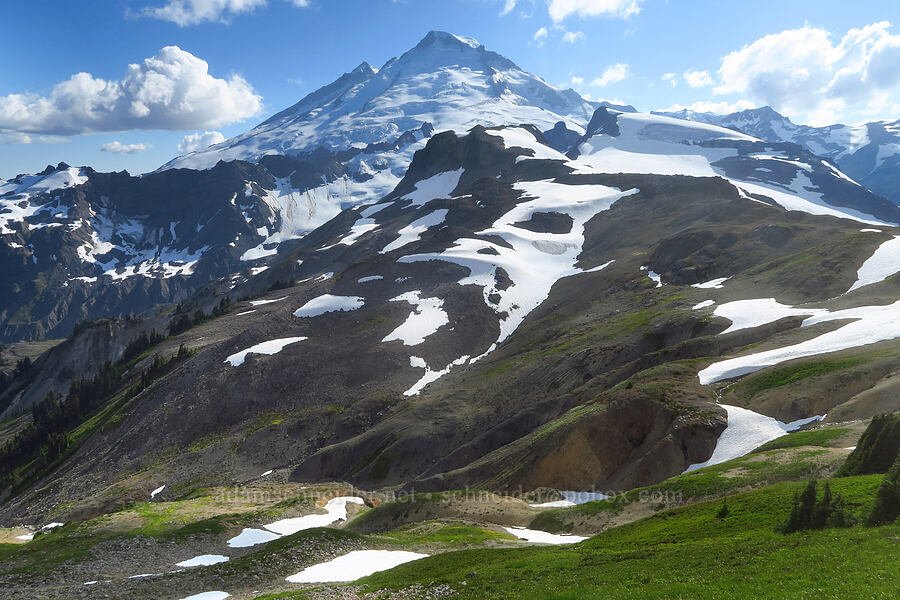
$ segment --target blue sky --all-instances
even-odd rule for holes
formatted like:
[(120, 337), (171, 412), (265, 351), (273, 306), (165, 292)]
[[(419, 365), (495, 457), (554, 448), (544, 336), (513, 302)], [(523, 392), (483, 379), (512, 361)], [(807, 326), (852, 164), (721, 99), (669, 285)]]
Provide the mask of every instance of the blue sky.
[(432, 28), (472, 37), (555, 85), (574, 88), (594, 99), (618, 100), (647, 111), (682, 106), (721, 111), (770, 104), (799, 123), (849, 123), (900, 118), (900, 28), (900, 3), (893, 0), (863, 2), (790, 0), (742, 2), (689, 0), (93, 0), (89, 2), (5, 0), (0, 8), (4, 31), (0, 42), (0, 178), (35, 171), (59, 162), (140, 173), (156, 168), (186, 148), (241, 133), (365, 60), (377, 67), (415, 45)]

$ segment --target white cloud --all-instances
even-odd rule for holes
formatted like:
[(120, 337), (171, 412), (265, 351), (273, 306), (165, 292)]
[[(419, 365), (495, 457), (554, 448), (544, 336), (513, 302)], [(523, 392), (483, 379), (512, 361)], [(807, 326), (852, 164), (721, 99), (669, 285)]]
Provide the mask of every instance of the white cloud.
[(262, 110), (262, 99), (242, 77), (234, 75), (227, 79), (216, 78), (209, 74), (207, 62), (175, 46), (162, 48), (156, 56), (146, 59), (140, 64), (130, 64), (122, 80), (108, 81), (94, 77), (88, 73), (79, 73), (56, 85), (47, 96), (32, 94), (11, 94), (0, 98), (0, 129), (29, 133), (68, 135), (131, 130), (179, 130), (209, 128), (232, 123), (255, 115)]
[(37, 142), (49, 144), (64, 143), (69, 141), (66, 137), (47, 135), (43, 135), (35, 136), (16, 131), (4, 130), (0, 129), (0, 144), (19, 145), (29, 144)]
[(202, 133), (198, 132), (191, 134), (185, 136), (177, 147), (177, 150), (181, 155), (205, 149), (212, 145), (217, 144), (225, 140), (224, 135), (217, 131), (206, 131)]
[(696, 70), (688, 70), (684, 72), (683, 77), (686, 83), (693, 88), (712, 86), (715, 82), (707, 70), (700, 71)]
[(540, 27), (533, 36), (533, 40), (539, 44), (537, 45), (542, 45), (548, 36), (548, 30), (544, 27)]
[(553, 21), (559, 22), (571, 15), (582, 17), (604, 17), (627, 18), (640, 12), (640, 5), (644, 0), (548, 0), (548, 10)]
[(128, 144), (123, 144), (117, 140), (102, 145), (99, 151), (118, 154), (135, 154), (147, 150), (150, 146), (144, 143)]
[(668, 81), (673, 87), (677, 87), (677, 74), (673, 72), (671, 73), (666, 73), (662, 75), (661, 79), (664, 81)]
[[(268, 4), (268, 0), (170, 0), (161, 6), (144, 8), (139, 12), (145, 16), (171, 22), (183, 27), (208, 22), (228, 23), (233, 16), (251, 12)], [(311, 4), (311, 0), (284, 0), (297, 8), (308, 8)]]
[(584, 35), (582, 31), (574, 32), (567, 31), (563, 34), (562, 41), (568, 43), (574, 43), (584, 39)]
[(579, 86), (583, 84), (584, 83), (584, 79), (583, 77), (571, 76), (570, 83), (572, 85)]
[(499, 16), (504, 16), (508, 14), (513, 10), (514, 10), (517, 2), (517, 0), (505, 0), (504, 8), (502, 10)]
[(628, 75), (628, 65), (623, 63), (617, 63), (617, 64), (607, 67), (601, 75), (600, 77), (594, 79), (590, 85), (602, 87), (606, 85), (624, 80)]
[(733, 103), (723, 102), (701, 101), (695, 102), (689, 105), (675, 104), (666, 108), (658, 109), (658, 112), (679, 112), (683, 110), (694, 112), (709, 112), (717, 114), (727, 114), (757, 107), (754, 103), (742, 99)]
[(835, 42), (827, 30), (808, 26), (765, 36), (723, 58), (719, 72), (721, 84), (714, 89), (716, 94), (737, 93), (771, 106), (789, 116), (802, 119), (812, 124), (825, 124), (850, 115), (873, 118), (879, 114), (884, 117), (897, 115), (886, 112), (895, 102), (887, 99), (900, 93), (900, 36), (892, 34), (890, 22), (878, 22), (859, 29), (852, 29)]

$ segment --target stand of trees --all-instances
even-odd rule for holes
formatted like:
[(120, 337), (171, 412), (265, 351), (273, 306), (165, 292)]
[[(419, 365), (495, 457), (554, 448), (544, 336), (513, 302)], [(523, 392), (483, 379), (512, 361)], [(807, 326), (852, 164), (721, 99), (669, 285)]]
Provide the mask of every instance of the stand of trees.
[(823, 496), (817, 500), (817, 481), (811, 480), (802, 493), (794, 495), (791, 512), (787, 520), (781, 527), (781, 531), (786, 534), (804, 530), (810, 530), (823, 529), (827, 527), (849, 527), (855, 522), (840, 494), (833, 498), (829, 484), (825, 482)]
[(190, 329), (195, 326), (212, 319), (226, 314), (232, 305), (232, 301), (229, 297), (225, 297), (220, 302), (212, 311), (210, 314), (206, 314), (201, 308), (194, 312), (193, 316), (184, 311), (180, 303), (176, 308), (175, 317), (170, 321), (169, 330), (169, 335), (174, 336)]
[[(164, 338), (153, 331), (136, 337), (128, 344), (122, 358), (115, 363), (106, 362), (92, 379), (78, 378), (72, 380), (69, 391), (65, 397), (52, 391), (40, 402), (32, 406), (32, 422), (0, 449), (0, 486), (15, 485), (19, 476), (17, 469), (38, 458), (40, 466), (51, 465), (68, 450), (71, 433), (99, 408), (104, 405), (112, 394), (121, 389), (127, 380), (125, 374), (129, 362), (149, 348)], [(155, 354), (151, 365), (142, 370), (139, 380), (126, 393), (133, 397), (151, 384), (166, 368), (171, 361), (185, 359), (191, 353), (182, 345), (177, 354), (166, 361)]]

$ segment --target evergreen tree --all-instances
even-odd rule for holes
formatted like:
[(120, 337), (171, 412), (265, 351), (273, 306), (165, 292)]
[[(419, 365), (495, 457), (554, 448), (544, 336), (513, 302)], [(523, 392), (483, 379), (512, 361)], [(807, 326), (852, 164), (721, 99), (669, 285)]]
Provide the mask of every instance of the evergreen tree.
[(900, 515), (900, 453), (898, 453), (889, 471), (885, 476), (877, 494), (874, 508), (867, 520), (867, 524), (874, 526), (893, 523)]
[(723, 503), (720, 509), (717, 514), (718, 519), (722, 520), (729, 516), (730, 512), (727, 505), (727, 499), (723, 499)]
[(825, 527), (832, 512), (833, 508), (833, 501), (829, 483), (827, 481), (824, 486), (824, 490), (822, 498), (816, 504), (813, 511), (810, 526), (813, 529), (821, 529)]

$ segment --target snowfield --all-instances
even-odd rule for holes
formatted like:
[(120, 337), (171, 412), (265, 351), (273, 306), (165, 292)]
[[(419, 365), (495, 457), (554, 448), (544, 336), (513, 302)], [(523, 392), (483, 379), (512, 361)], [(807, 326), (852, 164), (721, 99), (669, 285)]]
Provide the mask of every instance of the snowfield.
[(823, 309), (799, 309), (780, 304), (773, 297), (764, 299), (752, 299), (736, 301), (722, 304), (715, 309), (714, 315), (726, 318), (733, 322), (731, 326), (724, 330), (721, 334), (759, 326), (776, 321), (785, 317), (803, 315), (812, 316), (829, 312)]
[(209, 566), (229, 561), (229, 557), (222, 555), (201, 555), (191, 559), (177, 563), (176, 564), (177, 567), (187, 568), (203, 566)]
[(282, 536), (293, 534), (302, 530), (318, 527), (324, 527), (347, 517), (346, 503), (352, 503), (360, 505), (364, 505), (363, 499), (358, 497), (337, 497), (328, 501), (324, 508), (326, 514), (314, 514), (296, 518), (284, 519), (264, 525), (266, 529)]
[(233, 548), (243, 548), (250, 547), (272, 541), (281, 537), (280, 535), (260, 529), (250, 528), (244, 528), (240, 534), (228, 540), (227, 545)]
[(292, 583), (312, 583), (345, 582), (353, 581), (371, 574), (389, 569), (408, 562), (429, 557), (425, 554), (405, 551), (371, 550), (351, 551), (330, 561), (311, 566), (285, 579)]
[[(852, 320), (838, 329), (794, 345), (728, 359), (714, 363), (699, 372), (700, 383), (705, 385), (751, 373), (792, 359), (829, 353), (863, 346), (881, 341), (900, 338), (900, 301), (884, 306), (866, 306), (830, 312), (826, 310), (817, 311), (802, 323), (803, 328), (821, 322)], [(808, 309), (800, 314), (811, 314)]]
[(895, 274), (900, 273), (900, 236), (895, 236), (894, 238), (883, 243), (876, 251), (861, 267), (858, 272), (858, 280), (849, 288), (848, 293), (864, 286), (880, 282)]
[(330, 312), (352, 311), (361, 308), (365, 302), (363, 298), (356, 296), (338, 296), (329, 294), (325, 294), (309, 301), (293, 313), (295, 317), (304, 318), (308, 318), (315, 317)]
[(260, 343), (227, 357), (223, 362), (228, 363), (233, 367), (237, 367), (243, 364), (249, 354), (256, 354), (273, 355), (279, 353), (285, 346), (307, 340), (308, 337), (297, 337), (281, 338)]
[(385, 254), (401, 248), (407, 245), (419, 240), (421, 235), (430, 228), (442, 224), (449, 210), (445, 209), (438, 209), (414, 221), (407, 226), (399, 230), (397, 239), (391, 242), (380, 251), (381, 254)]
[(817, 416), (786, 424), (764, 415), (739, 407), (724, 405), (719, 405), (728, 412), (728, 419), (726, 428), (720, 436), (713, 454), (707, 461), (690, 465), (684, 472), (690, 472), (701, 468), (718, 464), (746, 455), (763, 444), (786, 434), (812, 421), (821, 420), (825, 416)]
[(400, 339), (406, 346), (414, 346), (423, 343), (425, 339), (434, 333), (441, 327), (449, 323), (448, 314), (442, 309), (443, 300), (439, 298), (422, 298), (419, 291), (411, 291), (391, 299), (394, 302), (405, 301), (415, 306), (406, 321), (385, 337), (381, 342), (387, 342)]
[[(514, 332), (529, 313), (545, 300), (554, 284), (561, 278), (586, 272), (575, 266), (583, 246), (585, 223), (596, 214), (607, 210), (618, 200), (638, 193), (637, 189), (624, 191), (600, 185), (566, 185), (549, 181), (517, 182), (514, 187), (523, 194), (525, 199), (500, 218), (490, 227), (477, 234), (501, 237), (510, 247), (475, 238), (461, 238), (450, 248), (440, 253), (425, 253), (399, 257), (398, 262), (409, 263), (436, 260), (455, 263), (467, 268), (471, 274), (459, 281), (459, 285), (476, 285), (482, 288), (485, 304), (501, 316), (499, 337), (482, 355), (471, 360), (476, 360), (491, 352)], [(529, 221), (535, 212), (563, 212), (573, 219), (571, 231), (562, 234), (540, 233), (517, 227), (515, 223)], [(416, 394), (426, 385), (450, 371), (453, 362), (440, 369), (427, 368), (426, 376), (408, 393)], [(514, 284), (501, 290), (497, 284), (497, 269), (503, 269)], [(479, 253), (486, 248), (492, 249), (492, 254)]]
[(523, 527), (503, 527), (506, 531), (520, 539), (530, 542), (535, 543), (558, 545), (562, 545), (576, 543), (588, 539), (587, 537), (566, 534), (562, 535), (548, 533), (543, 531), (527, 529)]

